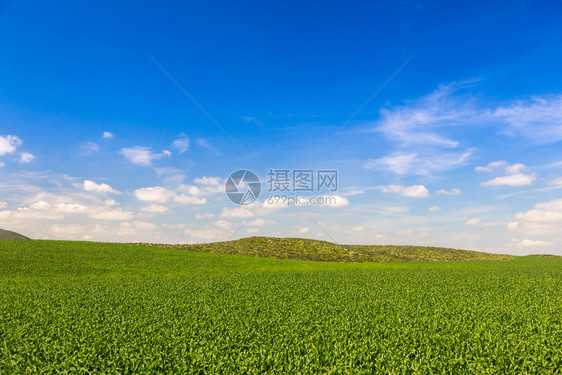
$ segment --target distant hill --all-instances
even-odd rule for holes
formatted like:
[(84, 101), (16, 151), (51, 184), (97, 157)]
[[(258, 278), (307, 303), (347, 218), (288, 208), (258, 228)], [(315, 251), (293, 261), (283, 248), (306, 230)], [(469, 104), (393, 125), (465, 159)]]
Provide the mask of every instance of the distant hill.
[(401, 261), (455, 261), (478, 260), (502, 260), (513, 259), (513, 256), (437, 247), (383, 245), (341, 245), (323, 241), (298, 238), (250, 237), (237, 240), (204, 244), (182, 245), (150, 244), (154, 246), (212, 253), (242, 255), (273, 258), (324, 261), (351, 262), (378, 262)]
[(17, 233), (11, 231), (0, 229), (0, 240), (7, 239), (29, 239), (29, 238)]

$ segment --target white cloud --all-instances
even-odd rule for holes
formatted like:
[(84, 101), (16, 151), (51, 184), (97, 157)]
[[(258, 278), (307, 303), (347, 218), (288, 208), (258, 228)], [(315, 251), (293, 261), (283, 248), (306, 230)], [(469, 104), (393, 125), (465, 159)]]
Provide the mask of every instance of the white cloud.
[(31, 209), (28, 207), (19, 207), (15, 210), (10, 211), (8, 210), (0, 211), (0, 219), (21, 220), (27, 221), (32, 220), (64, 220), (64, 215), (57, 213), (49, 212), (48, 210), (42, 211)]
[(520, 186), (531, 185), (537, 178), (533, 175), (529, 175), (518, 173), (519, 174), (505, 176), (501, 177), (497, 177), (491, 180), (482, 183), (483, 186)]
[(137, 189), (132, 193), (138, 200), (159, 203), (164, 203), (168, 201), (173, 198), (175, 194), (174, 191), (165, 188), (158, 186), (154, 187), (149, 187)]
[(210, 196), (225, 192), (225, 188), (221, 183), (221, 179), (218, 177), (205, 177), (201, 178), (195, 178), (194, 182), (200, 186), (183, 184), (179, 185), (177, 189), (180, 192), (189, 194), (195, 196)]
[(344, 197), (337, 195), (325, 195), (321, 197), (323, 203), (319, 204), (320, 206), (337, 207), (344, 207), (349, 205), (349, 200), (345, 197)]
[(185, 228), (184, 230), (184, 234), (188, 236), (190, 236), (200, 238), (207, 240), (215, 239), (221, 234), (216, 231), (217, 230), (207, 229), (195, 229)]
[(131, 222), (125, 221), (119, 224), (119, 226), (116, 234), (119, 236), (125, 236), (130, 237), (134, 236), (136, 238), (142, 234), (149, 232), (153, 232), (159, 227), (154, 223), (142, 221), (135, 221)]
[(302, 226), (302, 227), (297, 228), (297, 232), (301, 234), (305, 234), (309, 232), (310, 230), (310, 228), (306, 226)]
[(441, 211), (441, 208), (438, 206), (433, 206), (429, 208), (428, 211), (431, 212), (436, 212)]
[[(533, 174), (526, 174), (522, 172), (527, 169), (524, 164), (519, 163), (511, 165), (506, 165), (504, 168), (506, 176), (502, 176), (494, 178), (488, 181), (482, 183), (482, 186), (521, 186), (530, 185), (536, 180), (536, 176)], [(484, 170), (490, 170), (490, 164), (486, 167), (480, 167)]]
[[(84, 205), (77, 203), (58, 203), (54, 206), (56, 211), (63, 213), (71, 214), (78, 213), (84, 213), (88, 211), (88, 207)], [(95, 212), (97, 213), (95, 214), (99, 213), (101, 212)]]
[(58, 237), (75, 238), (83, 235), (86, 229), (83, 225), (75, 224), (55, 224), (50, 227), (50, 231)]
[(475, 171), (480, 172), (491, 172), (498, 169), (506, 167), (507, 163), (507, 162), (503, 160), (499, 160), (499, 161), (490, 162), (488, 165), (484, 166), (479, 166), (475, 167)]
[(182, 194), (178, 195), (176, 195), (173, 200), (174, 202), (179, 204), (182, 205), (186, 205), (190, 204), (199, 205), (205, 204), (208, 200), (205, 198), (200, 198), (193, 196)]
[(103, 138), (106, 139), (111, 139), (115, 137), (116, 136), (112, 133), (108, 131), (104, 131), (102, 135)]
[(390, 185), (383, 188), (382, 191), (385, 193), (396, 193), (406, 197), (425, 198), (430, 196), (429, 192), (425, 186), (421, 185), (414, 185), (406, 187), (398, 185)]
[(517, 101), (508, 106), (500, 107), (493, 111), (493, 115), (495, 119), (504, 121), (508, 126), (507, 133), (513, 135), (517, 135), (525, 137), (539, 143), (552, 143), (562, 140), (562, 95), (551, 95), (540, 97), (536, 96), (526, 100)]
[(198, 187), (193, 185), (188, 185), (182, 184), (176, 189), (180, 192), (186, 193), (190, 195), (197, 196), (203, 195), (202, 189)]
[(16, 150), (22, 143), (21, 139), (16, 136), (12, 135), (8, 135), (6, 136), (0, 136), (0, 156), (7, 154), (10, 154), (16, 151)]
[(548, 246), (553, 245), (553, 242), (549, 241), (535, 240), (523, 239), (525, 240), (517, 241), (516, 244), (517, 246), (522, 247), (535, 247)]
[(472, 154), (473, 150), (468, 150), (461, 152), (447, 152), (432, 150), (419, 151), (417, 152), (405, 152), (401, 151), (395, 152), (381, 158), (367, 160), (364, 166), (367, 169), (387, 170), (399, 175), (411, 174), (416, 175), (429, 175), (457, 168), (466, 164), (469, 158)]
[[(20, 207), (12, 211), (3, 211), (2, 216), (6, 218), (25, 220), (33, 222), (36, 220), (63, 220), (69, 215), (85, 215), (89, 218), (103, 220), (130, 220), (133, 216), (132, 212), (123, 210), (119, 208), (115, 209), (108, 205), (98, 206), (100, 205), (89, 205), (86, 203), (80, 202), (64, 201), (71, 198), (64, 196), (59, 196), (47, 193), (40, 193), (35, 200), (29, 203), (27, 207)], [(72, 218), (73, 221), (77, 219)]]
[(51, 206), (50, 204), (42, 200), (38, 201), (37, 201), (29, 205), (29, 208), (36, 210), (43, 211), (47, 210), (52, 207)]
[(229, 218), (235, 218), (233, 217), (242, 218), (246, 218), (254, 216), (254, 213), (248, 209), (244, 207), (229, 208), (225, 207), (224, 207), (221, 212), (220, 216), (222, 217)]
[(264, 219), (260, 218), (256, 218), (255, 220), (248, 221), (246, 224), (246, 225), (251, 226), (264, 226), (266, 225), (266, 221)]
[(123, 155), (131, 162), (134, 164), (145, 166), (150, 166), (154, 160), (161, 159), (166, 153), (156, 154), (152, 152), (151, 148), (139, 146), (136, 146), (131, 148), (122, 148), (120, 152)]
[(362, 226), (356, 226), (351, 229), (354, 231), (363, 231), (364, 229), (364, 227)]
[(106, 199), (104, 202), (105, 205), (108, 206), (116, 206), (120, 204), (117, 201), (109, 199)]
[(156, 204), (151, 204), (153, 205), (143, 207), (142, 206), (141, 211), (149, 213), (160, 214), (165, 213), (169, 211), (169, 208), (165, 206)]
[(201, 185), (212, 186), (218, 186), (222, 184), (222, 179), (219, 177), (208, 177), (204, 176), (204, 177), (194, 179), (194, 182)]
[(473, 218), (466, 221), (467, 226), (468, 225), (471, 226), (479, 224), (481, 221), (481, 219), (479, 218)]
[(115, 194), (119, 194), (121, 193), (117, 191), (112, 188), (107, 184), (104, 183), (98, 184), (92, 181), (88, 180), (84, 180), (83, 185), (83, 189), (86, 191), (100, 193), (104, 194), (107, 193)]
[(90, 213), (88, 216), (95, 219), (106, 220), (130, 220), (133, 216), (132, 212), (127, 211), (117, 208), (118, 209), (102, 210), (98, 210), (100, 211)]
[(261, 231), (257, 228), (248, 228), (247, 231), (247, 233), (252, 234), (258, 233)]
[(158, 227), (158, 225), (154, 223), (150, 222), (142, 221), (133, 221), (133, 226), (137, 229), (144, 231), (152, 231), (157, 229)]
[(133, 194), (140, 200), (160, 203), (164, 203), (172, 199), (176, 204), (185, 205), (191, 204), (198, 205), (206, 204), (207, 200), (204, 196), (211, 196), (223, 191), (222, 190), (222, 186), (214, 183), (219, 180), (218, 177), (204, 177), (200, 179), (195, 178), (196, 182), (206, 184), (201, 186), (188, 185), (180, 184), (177, 188), (173, 189), (166, 188), (161, 186), (136, 189)]
[(517, 163), (512, 165), (506, 166), (505, 170), (508, 175), (512, 175), (520, 173), (521, 171), (526, 169), (525, 165), (520, 163)]
[(0, 209), (2, 208), (6, 208), (7, 206), (7, 202), (1, 201), (0, 202)]
[(202, 214), (197, 214), (195, 215), (196, 219), (210, 219), (215, 217), (216, 216), (212, 213), (206, 213)]
[(518, 231), (533, 234), (560, 234), (560, 229), (562, 226), (562, 199), (561, 199), (535, 204), (532, 209), (524, 212), (519, 212), (513, 216), (517, 221), (508, 224), (507, 229), (513, 231)]
[(33, 154), (26, 152), (24, 152), (20, 154), (20, 157), (19, 162), (23, 164), (29, 163), (35, 159), (35, 157)]
[(214, 221), (214, 225), (218, 227), (218, 228), (225, 229), (229, 229), (232, 227), (232, 223), (229, 222), (225, 220), (219, 220), (215, 222)]
[(177, 150), (179, 154), (181, 154), (187, 151), (189, 147), (190, 143), (190, 142), (189, 138), (184, 134), (182, 134), (179, 136), (173, 141), (172, 146), (173, 147)]
[(444, 189), (437, 190), (436, 192), (437, 194), (454, 196), (455, 195), (459, 195), (463, 192), (459, 189), (454, 188), (448, 191)]

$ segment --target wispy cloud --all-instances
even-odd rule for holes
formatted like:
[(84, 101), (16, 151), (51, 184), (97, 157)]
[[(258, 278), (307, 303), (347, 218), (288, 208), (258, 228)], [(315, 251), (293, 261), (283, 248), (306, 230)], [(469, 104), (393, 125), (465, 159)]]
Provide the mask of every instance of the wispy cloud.
[(498, 169), (505, 167), (507, 164), (507, 162), (503, 160), (499, 160), (499, 161), (490, 162), (488, 165), (484, 166), (479, 166), (475, 167), (475, 171), (480, 172), (491, 172)]
[(457, 100), (453, 94), (465, 86), (467, 82), (462, 82), (441, 86), (428, 96), (422, 98), (412, 105), (396, 107), (391, 110), (381, 109), (381, 118), (376, 129), (384, 134), (386, 138), (403, 146), (411, 146), (415, 145), (454, 148), (458, 146), (459, 142), (451, 139), (439, 133), (438, 130), (461, 124), (465, 125), (466, 119), (475, 117), (475, 111), (471, 108), (470, 101)]
[[(562, 95), (538, 96), (500, 106), (491, 106), (478, 102), (466, 89), (474, 85), (477, 81), (469, 81), (442, 85), (432, 93), (409, 104), (381, 110), (375, 130), (382, 133), (394, 148), (388, 155), (375, 159), (369, 159), (365, 165), (366, 169), (376, 169), (387, 170), (400, 175), (425, 175), (442, 172), (460, 167), (466, 164), (475, 149), (470, 147), (458, 151), (462, 146), (462, 139), (453, 139), (450, 134), (457, 128), (480, 127), (495, 128), (496, 133), (519, 137), (539, 143), (552, 143), (562, 140)], [(503, 160), (475, 169), (481, 172), (502, 168)], [(433, 160), (440, 160), (435, 164)]]
[(462, 166), (466, 164), (474, 151), (470, 149), (462, 152), (445, 152), (437, 150), (414, 152), (408, 152), (398, 151), (377, 159), (370, 159), (363, 165), (367, 169), (387, 170), (399, 175), (404, 175), (408, 174), (417, 175), (430, 175), (454, 169)]
[(372, 169), (387, 170), (399, 175), (431, 175), (460, 167), (466, 164), (475, 149), (467, 148), (463, 150), (451, 151), (460, 148), (460, 142), (451, 138), (446, 133), (451, 128), (473, 122), (477, 116), (476, 112), (473, 108), (471, 99), (466, 95), (455, 96), (459, 92), (474, 83), (472, 82), (462, 82), (446, 85), (441, 85), (437, 90), (413, 103), (388, 109), (382, 109), (375, 130), (382, 133), (391, 143), (395, 149), (387, 155), (376, 159), (369, 159), (365, 164), (365, 168)]
[(145, 166), (151, 166), (153, 161), (163, 158), (166, 154), (165, 152), (158, 154), (152, 152), (151, 148), (147, 147), (140, 146), (136, 146), (131, 148), (122, 148), (120, 152), (125, 157), (134, 164)]
[(218, 156), (222, 155), (221, 154), (221, 152), (219, 151), (209, 143), (206, 139), (202, 138), (197, 138), (196, 141), (199, 146), (209, 151)]
[(263, 122), (254, 117), (248, 116), (242, 116), (241, 118), (247, 123), (252, 123), (260, 127), (261, 127), (264, 125)]
[(436, 191), (437, 194), (454, 196), (455, 195), (459, 195), (463, 192), (459, 189), (454, 188), (450, 190), (441, 189)]
[(499, 107), (492, 112), (495, 118), (504, 122), (508, 126), (505, 130), (507, 133), (515, 136), (521, 136), (539, 143), (552, 143), (562, 140), (562, 95), (537, 96), (524, 100), (519, 100), (509, 105), (505, 106)]
[(172, 147), (173, 147), (177, 150), (179, 154), (182, 154), (188, 150), (190, 144), (190, 140), (186, 135), (182, 133), (172, 142)]
[(97, 143), (93, 142), (85, 142), (80, 144), (79, 148), (80, 150), (79, 151), (80, 155), (84, 156), (93, 154), (97, 152), (99, 152), (99, 146)]

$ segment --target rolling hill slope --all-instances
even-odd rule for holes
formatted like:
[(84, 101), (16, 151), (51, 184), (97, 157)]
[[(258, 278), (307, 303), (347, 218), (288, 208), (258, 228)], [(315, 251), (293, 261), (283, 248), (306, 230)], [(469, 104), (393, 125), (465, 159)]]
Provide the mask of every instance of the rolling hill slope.
[(272, 258), (323, 261), (352, 262), (378, 262), (401, 261), (455, 261), (478, 260), (502, 260), (513, 259), (513, 256), (437, 247), (409, 246), (381, 245), (341, 245), (323, 241), (298, 238), (250, 237), (237, 240), (204, 244), (178, 245), (152, 244), (154, 246), (212, 253), (242, 255)]
[(0, 240), (9, 239), (29, 239), (29, 238), (17, 233), (11, 231), (0, 229)]

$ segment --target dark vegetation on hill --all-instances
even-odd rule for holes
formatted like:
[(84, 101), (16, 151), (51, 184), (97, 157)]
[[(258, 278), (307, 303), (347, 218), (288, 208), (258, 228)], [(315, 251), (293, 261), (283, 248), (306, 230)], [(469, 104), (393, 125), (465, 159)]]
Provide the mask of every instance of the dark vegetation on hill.
[(383, 245), (341, 245), (323, 241), (298, 238), (250, 237), (237, 240), (204, 244), (179, 245), (151, 244), (153, 246), (211, 253), (242, 255), (272, 258), (323, 261), (350, 262), (378, 262), (401, 261), (456, 261), (479, 260), (502, 260), (513, 259), (513, 256), (437, 247), (409, 246)]
[(17, 233), (11, 231), (0, 229), (0, 240), (11, 239), (29, 239), (29, 238)]

